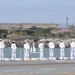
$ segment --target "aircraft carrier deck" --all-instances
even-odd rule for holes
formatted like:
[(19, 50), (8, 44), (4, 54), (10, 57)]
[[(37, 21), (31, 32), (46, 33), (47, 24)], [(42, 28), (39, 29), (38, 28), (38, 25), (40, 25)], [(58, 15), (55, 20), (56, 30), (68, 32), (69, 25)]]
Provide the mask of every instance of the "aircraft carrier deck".
[(12, 61), (7, 60), (3, 61), (0, 61), (0, 75), (36, 75), (34, 74), (39, 75), (75, 75), (75, 60), (29, 60), (25, 61), (21, 60)]

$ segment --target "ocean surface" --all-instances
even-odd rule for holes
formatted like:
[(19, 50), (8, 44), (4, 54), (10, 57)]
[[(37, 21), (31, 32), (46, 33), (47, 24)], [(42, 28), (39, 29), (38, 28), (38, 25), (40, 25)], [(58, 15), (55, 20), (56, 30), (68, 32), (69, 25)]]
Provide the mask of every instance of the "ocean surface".
[[(17, 48), (16, 53), (16, 57), (19, 58), (23, 58), (24, 53), (24, 49), (22, 48)], [(9, 46), (8, 48), (4, 48), (4, 57), (7, 58), (11, 58), (11, 48)], [(36, 48), (36, 52), (32, 53), (31, 51), (29, 57), (32, 58), (39, 58), (39, 50), (40, 49)], [(60, 57), (60, 49), (59, 48), (55, 48), (54, 51), (54, 57)], [(49, 48), (44, 48), (44, 52), (43, 50), (44, 54), (44, 58), (49, 58)], [(65, 48), (65, 57), (70, 57), (70, 48)]]

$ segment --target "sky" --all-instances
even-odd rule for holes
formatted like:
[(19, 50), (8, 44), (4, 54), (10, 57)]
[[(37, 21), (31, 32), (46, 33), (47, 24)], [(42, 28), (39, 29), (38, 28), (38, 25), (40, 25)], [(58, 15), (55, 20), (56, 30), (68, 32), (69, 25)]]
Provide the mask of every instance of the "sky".
[(75, 12), (75, 0), (0, 0), (0, 23), (59, 23), (62, 27), (66, 22), (66, 17), (70, 18), (69, 19), (69, 24), (74, 24), (75, 22), (75, 14), (74, 16)]

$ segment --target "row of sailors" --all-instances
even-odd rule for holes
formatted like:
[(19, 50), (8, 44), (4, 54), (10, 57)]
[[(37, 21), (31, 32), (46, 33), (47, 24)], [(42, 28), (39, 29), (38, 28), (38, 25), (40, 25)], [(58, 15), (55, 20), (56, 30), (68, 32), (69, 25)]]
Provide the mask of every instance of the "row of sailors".
[[(27, 60), (29, 58), (29, 54), (30, 46), (27, 40), (23, 41), (25, 42), (23, 48), (24, 46), (24, 60)], [(51, 39), (48, 45), (49, 45), (49, 58), (52, 59), (54, 58), (54, 50), (55, 46), (53, 42), (52, 41)], [(72, 39), (71, 41), (70, 46), (70, 59), (75, 59), (75, 43)], [(60, 43), (59, 42), (60, 52), (60, 58), (61, 60), (65, 58), (64, 50), (65, 48), (65, 44), (62, 39)], [(16, 59), (16, 51), (17, 47), (14, 40), (13, 42), (12, 40), (11, 48), (12, 52), (11, 50), (12, 54), (11, 52), (12, 56), (11, 54), (12, 60), (14, 60)], [(40, 60), (44, 59), (43, 58), (43, 54), (44, 44), (42, 40), (41, 39), (38, 45), (39, 51)], [(0, 39), (0, 60), (4, 60), (4, 57), (3, 50), (5, 46), (3, 42), (2, 43), (2, 39)]]

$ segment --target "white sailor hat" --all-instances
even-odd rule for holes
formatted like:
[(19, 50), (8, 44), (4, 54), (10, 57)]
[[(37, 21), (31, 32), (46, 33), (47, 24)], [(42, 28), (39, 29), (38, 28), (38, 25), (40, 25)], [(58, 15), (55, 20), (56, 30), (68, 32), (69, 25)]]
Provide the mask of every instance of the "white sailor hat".
[(14, 43), (16, 41), (11, 41)]
[(1, 38), (0, 41), (2, 40)]
[(61, 42), (63, 41), (62, 39)]
[(43, 40), (40, 40), (41, 43)]
[(48, 40), (51, 41), (52, 41), (52, 39)]
[(71, 41), (74, 41), (72, 38)]
[(26, 42), (27, 42), (27, 40), (23, 41)]
[(39, 43), (43, 42), (43, 40), (40, 40)]

